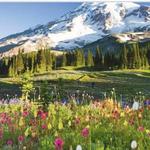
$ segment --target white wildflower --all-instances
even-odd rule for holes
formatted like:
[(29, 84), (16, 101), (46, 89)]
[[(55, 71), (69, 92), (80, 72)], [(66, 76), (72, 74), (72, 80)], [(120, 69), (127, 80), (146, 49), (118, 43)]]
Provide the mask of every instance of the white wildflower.
[(133, 150), (137, 148), (137, 143), (134, 139), (131, 143), (131, 147)]
[(81, 145), (77, 145), (76, 150), (82, 150), (82, 149)]

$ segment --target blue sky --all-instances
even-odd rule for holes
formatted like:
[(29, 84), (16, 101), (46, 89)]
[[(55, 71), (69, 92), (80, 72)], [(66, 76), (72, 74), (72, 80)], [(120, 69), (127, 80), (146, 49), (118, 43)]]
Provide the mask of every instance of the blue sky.
[(0, 3), (0, 38), (4, 37), (11, 34), (23, 31), (24, 30), (34, 26), (38, 24), (44, 24), (55, 19), (72, 10), (73, 10), (81, 4), (82, 3), (72, 3), (67, 2), (62, 3), (58, 2), (60, 3)]
[(34, 26), (38, 24), (44, 24), (57, 18), (58, 18), (64, 14), (75, 9), (75, 8), (81, 4), (82, 3), (73, 3), (69, 2), (71, 3), (0, 3), (0, 38), (1, 38), (10, 34), (19, 32)]

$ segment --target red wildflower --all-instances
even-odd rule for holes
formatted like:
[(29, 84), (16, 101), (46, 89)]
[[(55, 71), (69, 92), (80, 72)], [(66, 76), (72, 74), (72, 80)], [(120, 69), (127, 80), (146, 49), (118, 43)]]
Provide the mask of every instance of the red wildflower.
[(42, 112), (40, 116), (41, 116), (41, 119), (45, 120), (47, 116), (47, 113)]
[(42, 126), (42, 129), (46, 129), (47, 127), (44, 123)]
[(144, 127), (143, 126), (139, 126), (138, 128), (138, 132), (139, 131), (143, 132), (144, 131)]
[(26, 117), (30, 114), (29, 113), (28, 111), (23, 111), (22, 115), (24, 116), (22, 117)]
[(55, 150), (63, 150), (64, 141), (60, 138), (56, 138), (54, 143), (55, 145)]
[(19, 142), (23, 142), (24, 138), (24, 136), (20, 135), (19, 137), (18, 135), (18, 140)]
[(40, 110), (37, 112), (38, 116), (42, 116), (41, 115), (43, 112), (44, 111)]
[(84, 137), (88, 137), (89, 133), (89, 129), (88, 128), (84, 128), (81, 133), (82, 136)]

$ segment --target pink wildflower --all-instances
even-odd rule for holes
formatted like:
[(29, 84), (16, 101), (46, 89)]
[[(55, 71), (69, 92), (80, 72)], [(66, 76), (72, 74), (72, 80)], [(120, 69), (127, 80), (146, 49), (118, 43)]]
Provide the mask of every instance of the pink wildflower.
[(19, 142), (23, 142), (24, 138), (24, 136), (20, 135), (19, 137), (18, 135), (18, 140)]
[(23, 111), (22, 115), (25, 117), (27, 117), (29, 114), (29, 112), (27, 111)]
[(63, 150), (64, 141), (60, 138), (56, 138), (54, 143), (55, 145), (55, 150)]
[(12, 140), (8, 140), (7, 142), (7, 146), (8, 145), (12, 146), (13, 145), (13, 141)]
[(88, 128), (84, 128), (81, 133), (82, 136), (84, 137), (88, 137), (89, 133), (89, 129)]
[(42, 126), (42, 129), (46, 129), (47, 127), (44, 123)]

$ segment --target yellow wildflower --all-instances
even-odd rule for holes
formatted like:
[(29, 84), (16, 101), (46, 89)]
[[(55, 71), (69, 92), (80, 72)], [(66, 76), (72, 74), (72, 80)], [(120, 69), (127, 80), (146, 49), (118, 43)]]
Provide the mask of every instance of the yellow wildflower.
[(123, 124), (125, 125), (123, 126), (127, 126), (128, 124), (129, 123), (125, 120)]

